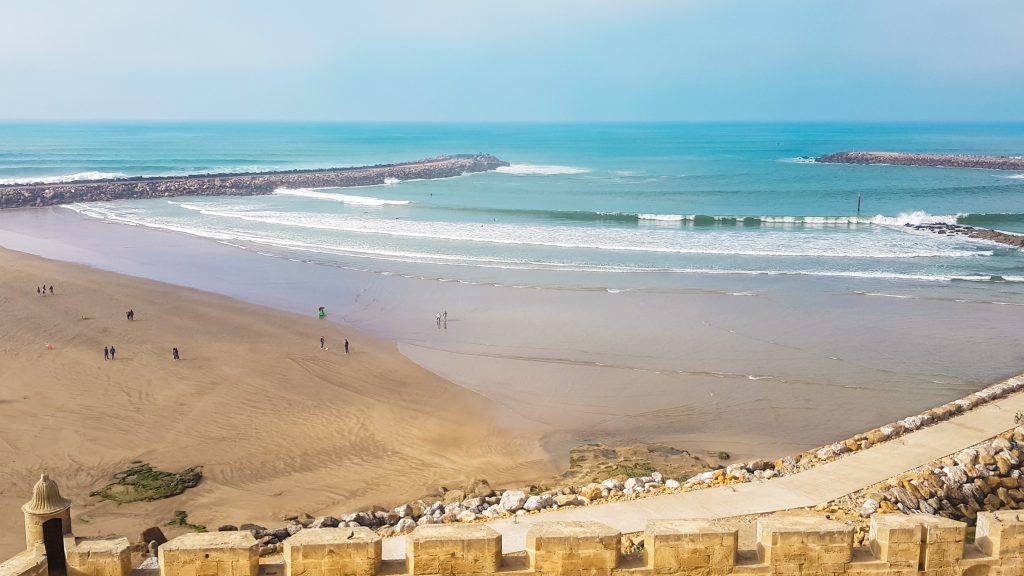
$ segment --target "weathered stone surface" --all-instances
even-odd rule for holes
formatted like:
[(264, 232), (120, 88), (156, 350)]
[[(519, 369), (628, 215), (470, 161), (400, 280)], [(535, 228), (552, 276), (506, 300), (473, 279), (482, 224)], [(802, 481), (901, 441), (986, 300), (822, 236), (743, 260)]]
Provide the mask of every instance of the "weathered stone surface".
[(499, 533), (485, 525), (431, 525), (417, 528), (407, 539), (407, 571), (411, 575), (468, 574), (493, 574), (501, 568), (501, 537)]
[(620, 552), (620, 541), (621, 535), (617, 530), (596, 522), (542, 522), (532, 526), (527, 533), (527, 552), (530, 563), (530, 569), (542, 574), (587, 574), (591, 576), (609, 576), (618, 563)]
[(230, 532), (188, 533), (170, 540), (159, 548), (159, 562), (162, 576), (220, 576), (228, 574), (232, 576), (255, 576), (258, 568), (258, 545), (252, 534), (248, 531)]
[(380, 537), (367, 527), (356, 528), (326, 528), (315, 530), (305, 530), (286, 541), (283, 548), (286, 567), (286, 576), (370, 576), (376, 573), (381, 563), (382, 546)]

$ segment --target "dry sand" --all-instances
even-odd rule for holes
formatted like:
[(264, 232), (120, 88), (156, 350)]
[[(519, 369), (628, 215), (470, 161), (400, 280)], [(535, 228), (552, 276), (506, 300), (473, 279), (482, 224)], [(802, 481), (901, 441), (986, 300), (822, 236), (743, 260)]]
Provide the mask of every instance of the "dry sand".
[[(32, 485), (43, 470), (57, 479), (65, 496), (74, 499), (73, 524), (78, 534), (120, 533), (135, 539), (142, 528), (167, 522), (175, 510), (187, 510), (192, 522), (209, 525), (249, 522), (281, 524), (283, 514), (343, 514), (374, 504), (395, 505), (443, 484), (457, 484), (475, 476), (488, 478), (494, 485), (517, 484), (551, 476), (557, 470), (538, 442), (544, 430), (488, 400), (428, 372), (399, 354), (394, 345), (330, 322), (278, 312), (215, 295), (0, 249), (0, 556), (6, 557), (24, 547), (20, 505), (29, 499)], [(118, 505), (87, 496), (136, 459), (173, 471), (200, 464), (206, 476), (200, 486), (177, 497), (155, 502)], [(35, 288), (43, 282), (55, 285), (55, 295), (37, 296)], [(116, 346), (117, 360), (103, 361), (105, 345)], [(179, 347), (182, 360), (171, 361), (171, 347)], [(353, 351), (346, 356), (341, 341), (350, 339)], [(326, 336), (329, 351), (319, 349), (319, 336)], [(130, 307), (137, 316), (131, 323), (124, 316)]]

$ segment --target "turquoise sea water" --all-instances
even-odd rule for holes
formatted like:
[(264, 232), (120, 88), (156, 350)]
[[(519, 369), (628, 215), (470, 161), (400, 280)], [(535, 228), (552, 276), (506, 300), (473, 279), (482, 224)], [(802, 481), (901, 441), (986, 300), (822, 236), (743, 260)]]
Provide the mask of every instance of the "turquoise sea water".
[(575, 285), (608, 289), (661, 282), (675, 274), (782, 274), (873, 279), (903, 290), (987, 290), (1012, 303), (1024, 303), (1024, 253), (1004, 246), (913, 231), (904, 223), (954, 222), (1024, 233), (1024, 173), (918, 167), (825, 165), (801, 159), (843, 149), (1014, 155), (1024, 154), (1024, 125), (834, 124), (669, 124), (475, 125), (423, 124), (232, 124), (0, 123), (0, 182), (327, 167), (403, 161), (452, 153), (488, 152), (512, 163), (509, 169), (442, 180), (397, 182), (363, 188), (278, 191), (274, 196), (185, 198), (82, 204), (72, 208), (95, 218), (185, 232), (265, 254), (376, 271), (472, 282), (544, 282), (542, 270), (569, 271)]

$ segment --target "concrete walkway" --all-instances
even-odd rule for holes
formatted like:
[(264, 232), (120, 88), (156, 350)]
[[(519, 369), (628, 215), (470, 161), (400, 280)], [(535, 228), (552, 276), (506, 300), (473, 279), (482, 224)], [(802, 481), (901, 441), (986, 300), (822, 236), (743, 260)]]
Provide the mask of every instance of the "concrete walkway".
[[(535, 523), (549, 521), (598, 521), (624, 533), (643, 531), (648, 519), (722, 518), (815, 506), (838, 498), (981, 442), (1013, 427), (1015, 412), (1024, 411), (1024, 391), (985, 405), (941, 423), (910, 433), (899, 438), (800, 473), (759, 483), (748, 483), (591, 506), (552, 511), (521, 517), (491, 521), (487, 524), (502, 534), (503, 551), (507, 553), (525, 550), (526, 531)], [(385, 559), (401, 559), (405, 557), (405, 537), (384, 538), (383, 555)]]

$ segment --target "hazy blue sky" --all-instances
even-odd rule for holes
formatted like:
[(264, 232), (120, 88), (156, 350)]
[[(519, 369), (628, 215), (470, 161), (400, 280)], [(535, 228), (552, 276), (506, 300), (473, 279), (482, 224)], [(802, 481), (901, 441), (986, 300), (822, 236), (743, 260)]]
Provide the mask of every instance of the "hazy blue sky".
[(567, 0), (313, 1), (115, 0), (0, 0), (0, 118), (255, 119), (480, 121), (697, 120), (1024, 120), (1024, 0), (776, 0)]

